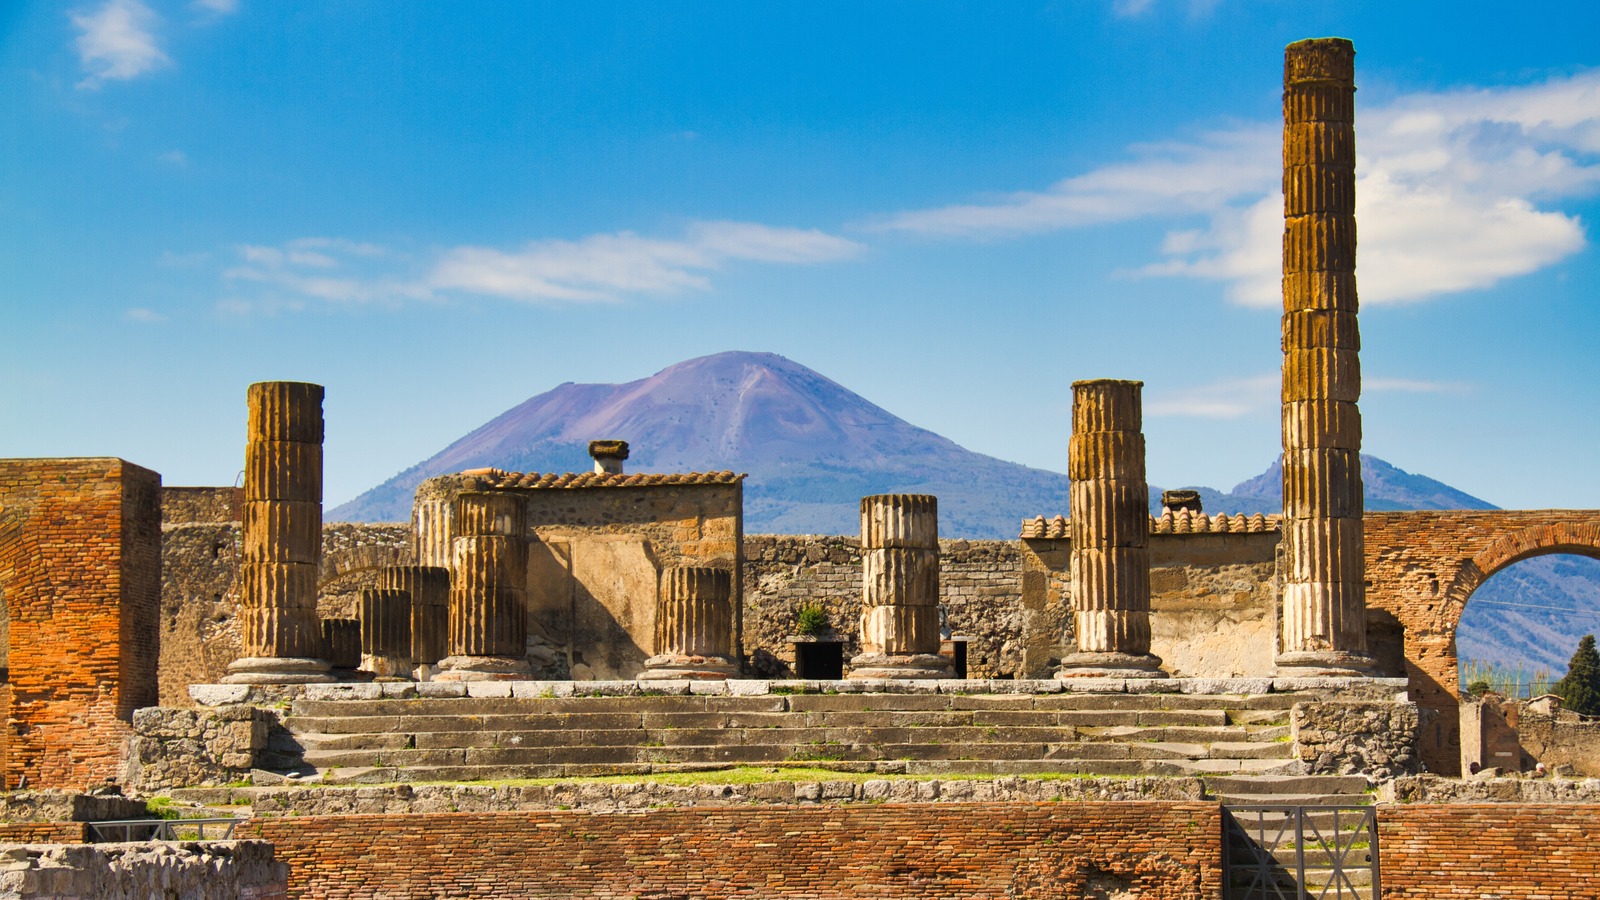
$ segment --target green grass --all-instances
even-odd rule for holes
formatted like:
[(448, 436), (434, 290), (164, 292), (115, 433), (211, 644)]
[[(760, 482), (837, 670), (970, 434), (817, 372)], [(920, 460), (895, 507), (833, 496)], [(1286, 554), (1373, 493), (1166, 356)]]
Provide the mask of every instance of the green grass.
[(1031, 781), (1054, 782), (1096, 780), (1129, 780), (1144, 776), (1132, 775), (1100, 775), (1072, 772), (1044, 772), (1002, 777), (986, 773), (940, 773), (936, 775), (841, 771), (822, 767), (798, 765), (774, 765), (770, 766), (740, 766), (718, 769), (655, 773), (570, 777), (491, 779), (462, 782), (393, 782), (381, 784), (323, 785), (310, 784), (299, 786), (305, 790), (354, 790), (366, 788), (404, 785), (413, 787), (431, 784), (455, 784), (490, 787), (509, 787), (596, 784), (627, 784), (644, 783), (668, 785), (734, 785), (791, 782), (844, 781), (862, 782), (872, 780), (909, 781), (983, 781), (1014, 777)]

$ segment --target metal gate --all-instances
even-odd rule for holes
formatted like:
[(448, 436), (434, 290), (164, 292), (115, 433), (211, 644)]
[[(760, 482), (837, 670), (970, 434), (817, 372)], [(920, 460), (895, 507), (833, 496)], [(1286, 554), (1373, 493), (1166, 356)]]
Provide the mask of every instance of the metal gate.
[(1225, 900), (1378, 900), (1380, 893), (1379, 847), (1374, 806), (1316, 806), (1252, 805), (1223, 807), (1223, 879)]

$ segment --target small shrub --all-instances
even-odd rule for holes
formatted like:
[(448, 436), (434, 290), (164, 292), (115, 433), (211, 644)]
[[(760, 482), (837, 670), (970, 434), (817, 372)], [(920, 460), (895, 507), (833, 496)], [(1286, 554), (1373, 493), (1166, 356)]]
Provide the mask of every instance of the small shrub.
[(823, 634), (829, 630), (828, 614), (825, 608), (818, 604), (807, 604), (798, 611), (796, 621), (796, 627), (797, 633), (802, 635), (817, 636)]

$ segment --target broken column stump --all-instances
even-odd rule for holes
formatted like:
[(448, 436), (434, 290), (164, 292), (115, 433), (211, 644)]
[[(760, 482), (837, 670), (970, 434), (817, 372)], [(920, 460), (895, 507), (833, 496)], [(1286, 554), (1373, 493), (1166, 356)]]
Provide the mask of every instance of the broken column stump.
[(440, 661), (436, 681), (513, 680), (531, 678), (531, 668), (526, 659), (526, 591), (527, 548), (522, 535), (521, 501), (511, 494), (489, 492), (460, 494), (453, 509), (455, 536), (452, 541), (447, 647), (448, 655)]
[(949, 661), (940, 655), (939, 572), (937, 498), (930, 495), (893, 494), (862, 497), (861, 503), (864, 609), (860, 623), (861, 653), (851, 660), (850, 678), (951, 678), (954, 673)]
[(710, 567), (669, 567), (662, 573), (656, 610), (654, 655), (648, 659), (638, 680), (726, 679), (738, 674), (738, 666), (733, 656), (732, 574), (730, 570)]

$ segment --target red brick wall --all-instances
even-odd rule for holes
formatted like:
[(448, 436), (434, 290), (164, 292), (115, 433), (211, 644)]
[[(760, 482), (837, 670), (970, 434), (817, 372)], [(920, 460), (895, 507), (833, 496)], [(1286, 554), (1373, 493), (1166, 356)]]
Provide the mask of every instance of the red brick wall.
[(1412, 805), (1381, 808), (1379, 815), (1379, 837), (1383, 898), (1490, 897), (1505, 900), (1594, 900), (1600, 880), (1600, 805), (1560, 805), (1463, 804), (1457, 805)]
[(9, 625), (9, 707), (3, 766), (5, 787), (14, 787), (23, 775), (32, 787), (86, 786), (116, 776), (133, 709), (155, 703), (160, 577), (160, 476), (118, 459), (0, 460), (0, 585)]
[(1490, 576), (1511, 563), (1545, 553), (1576, 553), (1600, 558), (1600, 512), (1576, 510), (1538, 510), (1530, 511), (1435, 511), (1369, 512), (1364, 516), (1368, 608), (1390, 612), (1405, 629), (1405, 654), (1412, 699), (1435, 714), (1424, 725), (1418, 749), (1431, 772), (1459, 774), (1460, 759), (1456, 633), (1468, 596)]
[(234, 836), (270, 840), (290, 867), (290, 896), (307, 898), (450, 897), (695, 897), (1040, 898), (1129, 895), (1151, 900), (1215, 898), (1220, 882), (1220, 812), (1216, 804), (1139, 802), (1095, 803), (1062, 802), (675, 809), (630, 814), (565, 811), (253, 819)]
[(21, 823), (0, 823), (0, 843), (86, 843), (87, 824), (80, 822), (23, 822)]

